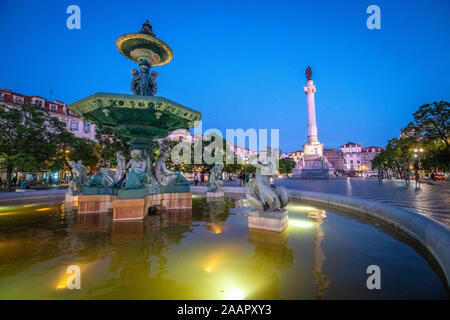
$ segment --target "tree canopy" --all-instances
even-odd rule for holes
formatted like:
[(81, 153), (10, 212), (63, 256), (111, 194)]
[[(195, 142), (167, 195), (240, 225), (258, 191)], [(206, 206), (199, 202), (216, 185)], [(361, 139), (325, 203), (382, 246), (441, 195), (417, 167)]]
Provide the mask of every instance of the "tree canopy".
[(385, 169), (389, 168), (401, 175), (403, 174), (404, 170), (409, 169), (411, 166), (416, 169), (438, 170), (449, 171), (450, 159), (450, 149), (449, 145), (450, 139), (450, 106), (448, 102), (442, 101), (423, 105), (413, 114), (413, 120), (403, 129), (400, 137), (391, 139), (384, 150), (374, 158), (372, 164), (374, 168)]

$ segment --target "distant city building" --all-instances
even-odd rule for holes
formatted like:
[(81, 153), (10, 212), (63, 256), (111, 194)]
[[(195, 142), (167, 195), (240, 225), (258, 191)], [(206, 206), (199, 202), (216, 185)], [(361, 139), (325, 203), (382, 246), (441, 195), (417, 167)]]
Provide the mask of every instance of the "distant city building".
[(328, 161), (333, 167), (336, 171), (343, 171), (344, 169), (344, 159), (342, 151), (339, 148), (335, 149), (326, 148), (323, 150), (323, 154)]
[(80, 117), (68, 109), (66, 103), (58, 100), (50, 101), (39, 96), (29, 96), (11, 91), (7, 89), (0, 89), (0, 103), (12, 107), (19, 107), (23, 105), (32, 105), (37, 107), (46, 109), (50, 114), (66, 124), (67, 130), (73, 133), (76, 137), (89, 139), (95, 141), (95, 136), (96, 130), (95, 125), (87, 121), (83, 121)]
[(302, 150), (299, 150), (289, 153), (289, 157), (295, 161), (296, 164), (300, 159), (302, 156), (303, 158), (303, 152)]
[(348, 143), (340, 147), (340, 149), (343, 155), (343, 170), (346, 172), (357, 171), (368, 174), (373, 173), (372, 162), (375, 156), (383, 150), (383, 148), (371, 146), (372, 147), (364, 148), (362, 147), (361, 143), (348, 142)]
[(340, 149), (343, 154), (343, 168), (345, 172), (354, 171), (359, 171), (361, 166), (361, 162), (362, 148), (361, 143), (357, 143), (349, 142), (343, 146), (340, 147)]
[[(231, 143), (227, 142), (227, 145), (230, 150), (233, 150), (237, 157), (241, 158), (244, 162), (249, 163), (250, 157), (257, 156), (257, 151), (250, 150), (244, 147), (235, 145)], [(168, 139), (175, 140), (183, 140), (191, 142), (196, 141), (203, 139), (203, 134), (198, 134), (192, 135), (188, 133), (184, 130), (176, 130), (170, 134), (169, 133)], [(209, 142), (204, 142), (205, 145)], [(226, 152), (226, 150), (223, 151)]]
[(376, 155), (380, 153), (383, 149), (384, 148), (371, 146), (372, 147), (363, 148), (362, 151), (362, 158), (361, 156), (362, 162), (362, 171), (373, 171), (372, 164), (372, 162)]

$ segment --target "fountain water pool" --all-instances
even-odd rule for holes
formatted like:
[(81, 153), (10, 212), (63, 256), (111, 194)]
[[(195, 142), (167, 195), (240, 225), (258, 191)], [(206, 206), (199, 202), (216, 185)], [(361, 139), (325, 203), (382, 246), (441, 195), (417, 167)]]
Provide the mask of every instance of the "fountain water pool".
[[(243, 210), (232, 209), (246, 205), (246, 200), (229, 198), (221, 202), (196, 195), (193, 199), (192, 210), (181, 210), (148, 216), (142, 221), (113, 221), (111, 213), (97, 214), (79, 214), (64, 207), (61, 202), (29, 203), (0, 207), (0, 299), (266, 299), (378, 299), (449, 298), (440, 272), (430, 257), (411, 239), (376, 221), (328, 208), (322, 208), (304, 203), (293, 203), (287, 207), (289, 214), (289, 226), (281, 233), (248, 229), (248, 218)], [(71, 265), (78, 265), (81, 271), (81, 289), (66, 289), (66, 268)], [(369, 265), (379, 265), (381, 270), (381, 290), (369, 290), (365, 284), (369, 275), (366, 271)]]

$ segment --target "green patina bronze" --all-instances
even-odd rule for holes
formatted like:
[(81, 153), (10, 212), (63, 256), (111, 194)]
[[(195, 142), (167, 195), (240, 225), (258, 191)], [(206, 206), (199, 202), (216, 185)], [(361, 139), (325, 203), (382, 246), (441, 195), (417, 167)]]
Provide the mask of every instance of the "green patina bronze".
[(149, 73), (150, 67), (169, 63), (173, 56), (172, 49), (165, 43), (156, 37), (148, 20), (139, 33), (131, 33), (123, 35), (117, 40), (116, 45), (120, 53), (132, 60), (139, 63), (140, 72), (134, 69), (130, 71), (133, 76), (131, 88), (133, 94), (96, 93), (68, 106), (69, 109), (83, 118), (99, 125), (112, 128), (118, 136), (130, 138), (130, 142), (132, 158), (127, 165), (123, 164), (122, 170), (128, 170), (125, 181), (112, 177), (106, 183), (105, 176), (109, 169), (91, 178), (90, 182), (82, 186), (82, 194), (88, 195), (97, 194), (117, 194), (119, 198), (142, 198), (149, 194), (189, 192), (189, 183), (181, 174), (168, 171), (162, 163), (153, 168), (152, 161), (152, 146), (155, 139), (165, 138), (173, 131), (177, 129), (184, 129), (188, 130), (196, 126), (196, 122), (201, 119), (201, 113), (162, 97), (155, 97), (157, 90), (156, 78), (159, 74), (154, 71)]
[(68, 106), (70, 110), (91, 122), (112, 128), (119, 136), (131, 138), (131, 143), (133, 148), (143, 149), (145, 147), (139, 145), (151, 144), (154, 139), (165, 138), (172, 131), (179, 129), (184, 129), (189, 130), (195, 126), (195, 122), (201, 120), (201, 113), (162, 97), (129, 95), (125, 94), (97, 93), (78, 101)]

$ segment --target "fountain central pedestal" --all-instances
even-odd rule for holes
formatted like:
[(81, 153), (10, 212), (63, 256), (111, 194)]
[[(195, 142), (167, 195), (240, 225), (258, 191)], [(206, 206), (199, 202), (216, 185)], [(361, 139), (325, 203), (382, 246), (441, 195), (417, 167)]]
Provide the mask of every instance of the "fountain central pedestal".
[(167, 209), (185, 209), (192, 206), (190, 188), (190, 184), (181, 174), (169, 171), (165, 166), (166, 153), (153, 164), (153, 144), (156, 139), (165, 138), (176, 129), (192, 129), (201, 118), (201, 113), (162, 97), (155, 97), (157, 90), (156, 78), (159, 74), (155, 71), (149, 72), (152, 66), (166, 64), (173, 58), (171, 47), (156, 37), (147, 21), (139, 33), (131, 33), (120, 36), (116, 43), (118, 50), (126, 57), (139, 63), (140, 72), (135, 69), (132, 70), (131, 90), (134, 94), (97, 93), (70, 105), (69, 109), (83, 118), (104, 127), (109, 127), (120, 137), (130, 139), (131, 159), (127, 162), (122, 154), (117, 154), (118, 166), (115, 171), (103, 167), (99, 173), (75, 189), (82, 190), (77, 199), (82, 210), (89, 212), (113, 209), (115, 220), (134, 219), (143, 219), (151, 207)]

